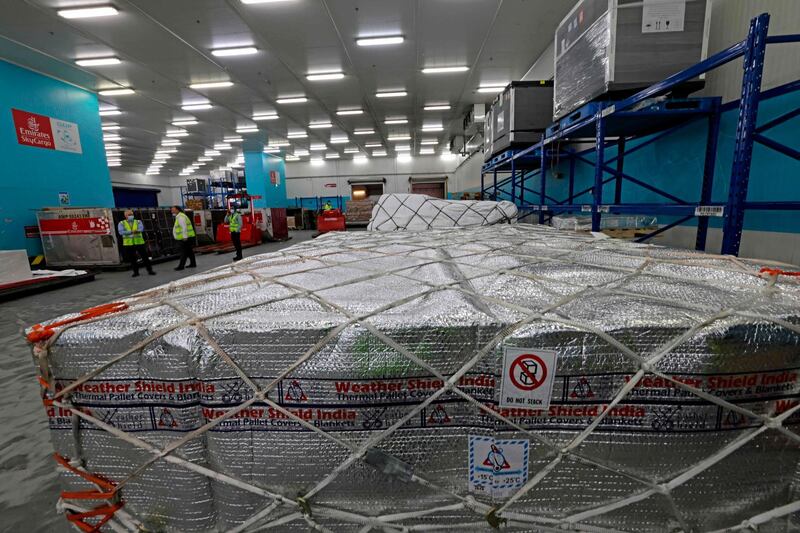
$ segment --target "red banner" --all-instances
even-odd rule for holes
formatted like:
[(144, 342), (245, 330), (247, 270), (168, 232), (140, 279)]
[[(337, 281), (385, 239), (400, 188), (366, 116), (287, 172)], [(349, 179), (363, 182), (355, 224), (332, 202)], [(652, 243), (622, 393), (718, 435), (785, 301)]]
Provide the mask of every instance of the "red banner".
[(329, 188), (336, 188), (337, 186), (337, 184), (335, 183), (328, 183), (324, 184), (324, 187)]
[(13, 118), (17, 137), (19, 144), (55, 150), (55, 145), (52, 131), (50, 118), (45, 116), (15, 109), (12, 109)]
[(278, 185), (279, 183), (280, 177), (278, 172), (274, 170), (269, 171), (270, 178), (270, 182), (274, 185)]
[(50, 219), (41, 219), (39, 223), (41, 235), (45, 236), (50, 235), (79, 235), (98, 234), (102, 235), (111, 234), (109, 221), (105, 218), (99, 217), (91, 217), (89, 218), (72, 218)]

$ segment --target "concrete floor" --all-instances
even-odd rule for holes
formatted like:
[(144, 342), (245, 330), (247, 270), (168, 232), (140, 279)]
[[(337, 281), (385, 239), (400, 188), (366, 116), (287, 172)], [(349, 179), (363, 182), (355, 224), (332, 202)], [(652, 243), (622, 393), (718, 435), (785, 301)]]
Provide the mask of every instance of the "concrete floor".
[[(0, 358), (0, 459), (0, 532), (51, 532), (72, 531), (63, 516), (56, 513), (55, 506), (59, 491), (46, 418), (44, 414), (29, 347), (21, 334), (24, 328), (44, 320), (104, 303), (214, 267), (229, 263), (233, 254), (214, 255), (197, 255), (198, 268), (175, 272), (176, 261), (155, 265), (157, 276), (149, 276), (143, 272), (139, 278), (131, 278), (131, 272), (101, 272), (94, 281), (0, 304), (0, 342), (5, 347)], [(245, 257), (277, 250), (311, 238), (312, 231), (291, 232), (292, 240), (282, 243), (268, 243), (244, 250)]]

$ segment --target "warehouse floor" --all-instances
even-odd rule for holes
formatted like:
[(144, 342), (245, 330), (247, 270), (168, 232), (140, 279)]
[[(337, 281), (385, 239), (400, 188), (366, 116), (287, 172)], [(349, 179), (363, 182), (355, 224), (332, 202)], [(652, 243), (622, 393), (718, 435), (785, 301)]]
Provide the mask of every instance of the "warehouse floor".
[[(0, 341), (6, 348), (0, 362), (0, 403), (2, 407), (0, 445), (0, 531), (52, 532), (73, 531), (55, 509), (58, 493), (55, 464), (51, 457), (52, 450), (29, 348), (22, 335), (22, 328), (61, 315), (115, 300), (130, 294), (185, 277), (206, 269), (226, 264), (231, 261), (232, 254), (219, 255), (197, 255), (198, 269), (175, 272), (176, 261), (155, 265), (156, 276), (143, 275), (132, 279), (130, 272), (104, 272), (98, 275), (95, 281), (0, 304)], [(311, 238), (313, 231), (294, 231), (290, 241), (281, 243), (269, 243), (243, 250), (245, 257), (278, 250)]]

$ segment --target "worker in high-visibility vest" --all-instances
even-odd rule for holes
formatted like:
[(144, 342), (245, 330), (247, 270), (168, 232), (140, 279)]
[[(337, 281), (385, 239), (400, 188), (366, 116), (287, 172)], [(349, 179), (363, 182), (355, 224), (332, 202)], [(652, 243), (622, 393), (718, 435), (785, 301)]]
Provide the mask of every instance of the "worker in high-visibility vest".
[(155, 275), (149, 257), (143, 234), (144, 226), (141, 220), (135, 219), (134, 214), (132, 210), (125, 210), (124, 214), (125, 218), (119, 222), (117, 228), (118, 232), (122, 238), (122, 248), (123, 258), (131, 264), (133, 271), (132, 277), (139, 277), (139, 268), (137, 256), (141, 257), (144, 266), (150, 275)]
[(237, 204), (232, 204), (229, 208), (224, 220), (224, 221), (229, 227), (229, 232), (236, 251), (236, 254), (232, 261), (238, 261), (243, 258), (241, 240), (242, 218)]
[(333, 210), (333, 207), (330, 201), (326, 201), (323, 207), (323, 211), (328, 211)]
[(185, 270), (187, 257), (189, 260), (188, 268), (194, 268), (197, 266), (193, 248), (195, 237), (195, 230), (192, 222), (179, 206), (175, 205), (171, 207), (171, 211), (175, 218), (175, 222), (173, 228), (173, 236), (176, 241), (179, 241), (181, 248), (181, 253), (178, 267), (175, 268), (176, 271)]

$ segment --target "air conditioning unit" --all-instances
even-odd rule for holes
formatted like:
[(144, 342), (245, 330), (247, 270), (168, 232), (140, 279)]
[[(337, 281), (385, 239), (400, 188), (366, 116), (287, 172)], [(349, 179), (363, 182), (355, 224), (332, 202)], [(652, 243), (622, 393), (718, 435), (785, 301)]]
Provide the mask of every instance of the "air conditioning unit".
[(467, 136), (471, 136), (483, 130), (486, 114), (486, 105), (482, 103), (478, 104), (474, 104), (473, 106), (466, 115), (463, 122), (464, 130), (464, 134)]
[(451, 138), (450, 143), (450, 152), (457, 154), (463, 153), (465, 144), (464, 135), (458, 135)]

